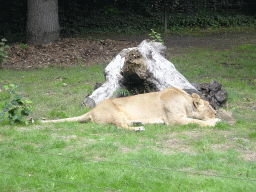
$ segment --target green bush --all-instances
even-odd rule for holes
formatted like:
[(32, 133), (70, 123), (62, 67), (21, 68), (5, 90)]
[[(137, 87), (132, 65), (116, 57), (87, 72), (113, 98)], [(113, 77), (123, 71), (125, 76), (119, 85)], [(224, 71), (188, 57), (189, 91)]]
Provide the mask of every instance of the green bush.
[(0, 113), (0, 122), (2, 122), (5, 120), (11, 124), (18, 123), (23, 123), (27, 124), (29, 122), (24, 118), (27, 116), (31, 113), (31, 105), (32, 101), (26, 100), (23, 99), (22, 95), (16, 93), (15, 91), (18, 86), (13, 84), (9, 84), (11, 85), (4, 85), (3, 88), (3, 93), (1, 93), (0, 97), (2, 101), (6, 101), (2, 110), (2, 113)]
[[(110, 8), (106, 8), (102, 10), (92, 11), (90, 17), (71, 15), (68, 19), (64, 16), (60, 16), (60, 23), (65, 29), (65, 33), (71, 33), (75, 34), (84, 33), (95, 33), (108, 34), (112, 32), (133, 34), (140, 33), (147, 33), (152, 28), (160, 32), (163, 28), (164, 23), (163, 22), (162, 13), (158, 12), (151, 12), (150, 14), (146, 15), (141, 14), (130, 11), (119, 10)], [(248, 16), (241, 14), (233, 15), (223, 14), (215, 12), (209, 11), (198, 11), (200, 12), (188, 13), (190, 14), (182, 13), (175, 13), (170, 15), (168, 23), (168, 28), (175, 31), (186, 28), (195, 28), (224, 27), (255, 26), (255, 22), (253, 16)]]
[(228, 15), (222, 14), (215, 12), (199, 12), (201, 13), (188, 14), (184, 14), (178, 13), (180, 14), (174, 14), (170, 16), (168, 24), (170, 28), (182, 28), (191, 27), (193, 28), (198, 27), (202, 28), (213, 27), (229, 27), (234, 26), (232, 27), (245, 26), (255, 26), (255, 22), (253, 16), (239, 15)]
[[(86, 2), (66, 1), (62, 1), (59, 4), (59, 20), (61, 28), (61, 34), (64, 36), (69, 36), (73, 34), (83, 34), (94, 33), (107, 34), (112, 33), (141, 34), (147, 34), (151, 28), (155, 29), (157, 31), (161, 31), (164, 25), (163, 18), (163, 7), (161, 3), (155, 2), (149, 3), (142, 1), (116, 1), (112, 3), (92, 1)], [(228, 7), (218, 7), (217, 12), (212, 6), (217, 2), (208, 2), (208, 7), (203, 7), (195, 1), (188, 1), (182, 0), (171, 10), (168, 25), (168, 29), (178, 31), (185, 28), (197, 28), (220, 27), (228, 27), (232, 26), (236, 27), (243, 26), (255, 26), (255, 24), (253, 12), (247, 12), (245, 7), (241, 7), (243, 4), (235, 8), (232, 2)], [(9, 5), (10, 3), (3, 2), (2, 7), (5, 7), (0, 14), (11, 19), (8, 23), (0, 17), (0, 21), (1, 25), (0, 30), (0, 34), (4, 34), (0, 38), (8, 37), (9, 42), (26, 42), (26, 14), (19, 10), (24, 10), (27, 12), (27, 0), (15, 0)], [(228, 13), (225, 11), (229, 8), (234, 9), (233, 13)], [(18, 14), (11, 14), (16, 11)]]
[(2, 42), (0, 42), (0, 66), (1, 64), (0, 69), (2, 66), (2, 62), (6, 62), (7, 54), (8, 54), (7, 51), (5, 51), (6, 48), (10, 48), (9, 47), (8, 45), (5, 45), (5, 43), (7, 40), (6, 39), (2, 39)]

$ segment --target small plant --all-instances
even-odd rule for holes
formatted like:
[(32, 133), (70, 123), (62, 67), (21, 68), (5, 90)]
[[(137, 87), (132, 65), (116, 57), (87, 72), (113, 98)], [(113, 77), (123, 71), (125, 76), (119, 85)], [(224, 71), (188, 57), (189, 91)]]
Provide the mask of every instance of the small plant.
[(129, 90), (122, 88), (117, 89), (113, 94), (112, 97), (118, 96), (117, 97), (123, 96), (124, 97), (133, 95), (128, 91)]
[(80, 67), (82, 67), (83, 66), (82, 59), (83, 58), (78, 58), (78, 62)]
[(27, 49), (28, 47), (28, 46), (22, 43), (20, 43), (19, 46), (21, 50)]
[(164, 43), (162, 39), (161, 40), (161, 36), (160, 33), (155, 32), (152, 28), (151, 30), (153, 32), (148, 35), (152, 38), (153, 38), (153, 42), (159, 41), (157, 42), (160, 42), (163, 46), (164, 44)]
[(93, 40), (93, 37), (92, 36), (88, 36), (88, 38), (87, 39), (91, 41)]
[(120, 13), (119, 10), (112, 5), (106, 5), (105, 7), (104, 5), (105, 15), (112, 14), (119, 14)]
[(7, 100), (4, 107), (2, 111), (2, 113), (0, 113), (0, 122), (2, 122), (7, 116), (7, 121), (9, 121), (9, 123), (13, 125), (15, 123), (23, 123), (28, 124), (28, 121), (24, 118), (27, 116), (31, 113), (31, 105), (32, 101), (27, 100), (23, 100), (23, 99), (22, 95), (16, 93), (15, 90), (16, 90), (18, 86), (13, 84), (8, 84), (10, 85), (5, 85), (3, 86), (3, 90), (7, 93), (3, 99), (3, 100)]
[(10, 48), (9, 47), (8, 45), (5, 45), (5, 43), (7, 40), (6, 39), (2, 39), (2, 42), (0, 42), (0, 64), (2, 64), (2, 62), (6, 62), (7, 54), (8, 54), (7, 51), (5, 51), (6, 48)]

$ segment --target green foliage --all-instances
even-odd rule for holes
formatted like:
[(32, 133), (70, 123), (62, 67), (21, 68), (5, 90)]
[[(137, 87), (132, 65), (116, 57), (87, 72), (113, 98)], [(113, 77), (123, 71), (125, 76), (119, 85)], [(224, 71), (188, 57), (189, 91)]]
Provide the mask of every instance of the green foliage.
[(123, 88), (120, 88), (116, 90), (112, 95), (112, 97), (119, 95), (126, 96), (132, 96), (132, 95), (128, 90)]
[(203, 11), (205, 12), (201, 12), (192, 14), (186, 14), (180, 13), (176, 14), (172, 14), (169, 19), (168, 26), (170, 26), (170, 29), (174, 31), (179, 30), (185, 28), (203, 28), (216, 27), (214, 28), (223, 27), (228, 27), (249, 26), (255, 26), (255, 22), (253, 17), (251, 16), (244, 15), (240, 14), (235, 15), (223, 14), (217, 13), (219, 12)]
[(112, 5), (107, 5), (105, 6), (104, 7), (105, 13), (106, 15), (111, 14), (118, 14), (121, 12), (119, 10)]
[[(104, 35), (112, 32), (117, 33), (124, 33), (133, 34), (144, 33), (148, 34), (149, 29), (153, 28), (158, 31), (162, 30), (164, 25), (162, 17), (163, 11), (161, 8), (154, 9), (144, 5), (139, 8), (137, 3), (135, 10), (134, 7), (127, 8), (119, 7), (116, 5), (101, 5), (103, 9), (91, 10), (87, 10), (90, 14), (86, 16), (83, 11), (79, 10), (79, 6), (73, 6), (73, 11), (71, 12), (65, 11), (60, 8), (60, 23), (65, 29), (64, 33), (70, 34), (71, 33), (75, 34), (84, 33), (99, 33)], [(191, 12), (191, 10), (184, 11), (172, 10), (168, 23), (168, 29), (171, 31), (179, 31), (186, 28), (192, 29), (228, 27), (251, 26), (255, 26), (254, 16), (252, 16), (241, 13), (237, 14), (231, 14), (221, 10), (217, 11), (196, 9)], [(190, 6), (183, 3), (179, 6), (185, 7)]]
[(27, 124), (28, 123), (26, 119), (24, 118), (27, 116), (31, 113), (31, 105), (32, 101), (28, 100), (24, 100), (21, 94), (18, 94), (14, 91), (16, 90), (18, 86), (13, 84), (8, 84), (10, 85), (5, 85), (3, 86), (3, 90), (5, 93), (3, 98), (1, 99), (3, 100), (7, 100), (5, 103), (3, 110), (2, 108), (2, 113), (0, 113), (0, 122), (6, 120), (11, 124), (13, 125), (15, 123), (23, 123)]
[(164, 44), (164, 43), (162, 39), (161, 40), (161, 36), (160, 33), (155, 32), (152, 28), (151, 30), (153, 32), (148, 35), (152, 38), (153, 38), (153, 42), (159, 41), (157, 42), (160, 42), (163, 46)]
[(27, 49), (28, 47), (28, 46), (22, 43), (20, 43), (19, 46), (21, 50)]
[[(158, 14), (153, 14), (153, 16), (144, 17), (143, 15), (132, 13), (134, 12), (123, 11), (119, 13), (101, 10), (92, 10), (90, 17), (81, 16), (77, 17), (78, 16), (73, 16), (68, 18), (60, 17), (60, 24), (66, 30), (62, 33), (71, 34), (78, 34), (82, 33), (84, 34), (93, 33), (108, 34), (112, 32), (119, 33), (132, 34), (137, 33), (147, 33), (150, 28), (160, 29), (159, 28), (162, 24), (161, 18)], [(73, 22), (66, 22), (70, 20)]]
[[(64, 1), (59, 2), (59, 20), (61, 27), (62, 25), (61, 32), (63, 35), (96, 33), (105, 34), (109, 34), (110, 32), (136, 34), (140, 33), (148, 34), (149, 29), (153, 28), (159, 31), (163, 28), (163, 1), (139, 1), (135, 0), (129, 1), (107, 1), (99, 3), (98, 1), (89, 1), (85, 3), (84, 1)], [(244, 26), (255, 26), (254, 12), (250, 3), (243, 3), (243, 1), (236, 0), (223, 6), (218, 6), (213, 9), (216, 4), (219, 5), (223, 3), (221, 0), (209, 1), (206, 5), (202, 7), (202, 3), (197, 3), (200, 1), (190, 1), (180, 0), (173, 4), (171, 8), (168, 24), (168, 30), (178, 32), (182, 29), (189, 28), (197, 29), (209, 27), (227, 27), (231, 26), (235, 27)], [(27, 0), (14, 0), (12, 1), (4, 1), (1, 3), (0, 20), (1, 25), (0, 30), (0, 34), (4, 34), (0, 38), (8, 37), (9, 42), (19, 42), (22, 40), (26, 41), (26, 14), (22, 14), (27, 11)], [(8, 18), (8, 22), (7, 22), (2, 18)], [(247, 10), (251, 8), (251, 13)]]
[(9, 47), (8, 45), (5, 45), (5, 43), (7, 40), (6, 39), (2, 39), (2, 42), (0, 42), (0, 65), (2, 62), (6, 62), (7, 54), (8, 54), (7, 51), (5, 51), (6, 48), (10, 48)]

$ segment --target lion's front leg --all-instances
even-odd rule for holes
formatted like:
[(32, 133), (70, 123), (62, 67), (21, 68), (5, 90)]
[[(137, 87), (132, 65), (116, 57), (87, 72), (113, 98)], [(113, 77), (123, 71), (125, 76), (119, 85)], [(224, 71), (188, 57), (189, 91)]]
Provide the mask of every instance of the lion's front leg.
[(202, 126), (215, 126), (217, 122), (219, 122), (222, 120), (217, 118), (216, 118), (205, 120), (201, 120), (197, 119), (189, 118), (182, 116), (184, 117), (177, 118), (171, 121), (170, 123), (179, 124), (185, 124), (194, 123), (198, 124)]

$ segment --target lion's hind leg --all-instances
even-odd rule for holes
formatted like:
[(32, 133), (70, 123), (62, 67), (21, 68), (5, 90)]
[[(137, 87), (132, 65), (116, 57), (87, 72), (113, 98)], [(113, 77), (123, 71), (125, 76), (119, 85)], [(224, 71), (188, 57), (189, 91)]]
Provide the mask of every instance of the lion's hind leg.
[(128, 121), (128, 125), (133, 125), (137, 126), (138, 125), (153, 124), (166, 124), (166, 122), (162, 119), (164, 118), (149, 118), (151, 119), (137, 120), (130, 120)]
[(139, 120), (126, 120), (126, 123), (125, 121), (127, 128), (132, 129), (136, 131), (143, 131), (146, 129), (142, 126), (138, 127), (131, 127), (127, 125), (133, 125), (135, 126), (149, 124), (166, 124), (166, 122), (161, 118), (152, 118), (148, 119), (145, 119), (141, 121)]
[(146, 129), (142, 126), (138, 127), (133, 127), (128, 125), (128, 124), (124, 122), (122, 123), (117, 123), (116, 125), (118, 128), (121, 127), (131, 130), (138, 131), (143, 131)]
[[(125, 120), (123, 121), (119, 124), (117, 125), (116, 123), (117, 127), (122, 127), (126, 128), (130, 130), (139, 131), (143, 131), (146, 129), (142, 126), (136, 127), (129, 126), (127, 122)], [(140, 122), (135, 122), (138, 124), (143, 124)]]
[(142, 126), (137, 127), (129, 126), (130, 125), (139, 125), (143, 124), (143, 123), (139, 121), (133, 122), (135, 121), (129, 121), (124, 113), (119, 113), (117, 116), (118, 118), (115, 117), (115, 119), (113, 123), (119, 128), (120, 127), (122, 127), (130, 130), (139, 131), (143, 131), (146, 129)]

